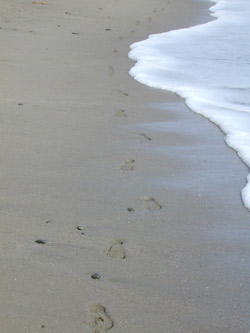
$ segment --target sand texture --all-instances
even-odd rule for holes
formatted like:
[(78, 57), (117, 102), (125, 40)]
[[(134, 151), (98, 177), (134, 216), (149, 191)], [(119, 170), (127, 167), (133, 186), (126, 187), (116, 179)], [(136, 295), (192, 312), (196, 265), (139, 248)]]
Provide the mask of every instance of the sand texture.
[(134, 81), (127, 73), (133, 64), (128, 58), (129, 45), (145, 38), (150, 34), (188, 26), (208, 20), (208, 3), (188, 0), (110, 0), (72, 1), (58, 0), (37, 1), (17, 0), (2, 0), (0, 7), (0, 77), (1, 81), (0, 94), (1, 108), (0, 123), (1, 161), (0, 165), (1, 185), (0, 213), (1, 219), (0, 248), (1, 294), (0, 313), (0, 332), (9, 333), (50, 332), (63, 333), (88, 332), (141, 333), (224, 332), (245, 333), (250, 330), (249, 315), (249, 278), (250, 224), (249, 213), (241, 206), (240, 193), (247, 170), (234, 153), (225, 146), (222, 135), (217, 128), (204, 119), (190, 112), (179, 98), (172, 94), (148, 88)]

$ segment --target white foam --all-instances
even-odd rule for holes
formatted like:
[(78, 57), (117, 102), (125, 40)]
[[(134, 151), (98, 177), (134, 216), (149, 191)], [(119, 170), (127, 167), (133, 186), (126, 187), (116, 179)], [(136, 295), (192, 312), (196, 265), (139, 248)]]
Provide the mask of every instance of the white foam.
[[(189, 28), (149, 36), (147, 40), (131, 45), (130, 58), (136, 61), (135, 66), (130, 70), (130, 74), (138, 81), (149, 86), (172, 91), (184, 98), (186, 103), (190, 109), (206, 117), (219, 126), (225, 134), (226, 143), (235, 150), (243, 161), (250, 167), (250, 0), (209, 0), (216, 3), (210, 10), (217, 19), (205, 24)], [(242, 191), (243, 204), (250, 210), (250, 174), (247, 179), (248, 183)]]

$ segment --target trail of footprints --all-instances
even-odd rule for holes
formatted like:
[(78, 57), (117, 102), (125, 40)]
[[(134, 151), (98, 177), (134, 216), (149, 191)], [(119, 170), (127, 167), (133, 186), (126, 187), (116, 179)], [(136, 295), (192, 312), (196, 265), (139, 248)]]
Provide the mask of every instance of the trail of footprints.
[[(87, 309), (89, 313), (89, 317), (88, 322), (84, 322), (89, 326), (91, 333), (104, 333), (111, 329), (114, 324), (112, 319), (111, 319), (104, 306), (99, 303), (91, 303), (86, 305)], [(123, 260), (126, 258), (126, 254), (125, 250), (123, 246), (123, 240), (119, 239), (113, 239), (109, 240), (106, 246), (103, 251), (104, 254), (114, 259)], [(156, 200), (152, 197), (144, 196), (142, 200), (145, 209), (149, 211), (157, 210), (162, 208), (162, 205)], [(129, 171), (133, 171), (135, 166), (135, 159), (130, 159), (132, 160), (127, 160), (118, 168), (125, 172)], [(115, 110), (115, 116), (122, 118), (127, 118), (128, 116), (124, 109)], [(153, 139), (144, 133), (137, 133), (141, 139), (141, 143), (146, 141), (150, 141)], [(108, 75), (112, 78), (115, 74), (114, 67), (110, 65), (108, 68)], [(129, 96), (127, 92), (117, 89), (116, 91), (120, 96), (127, 97)], [(34, 241), (38, 244), (43, 245), (47, 244), (47, 241), (38, 239), (39, 240)], [(95, 273), (90, 278), (98, 280), (101, 276), (99, 273)], [(117, 49), (114, 49), (113, 53), (114, 57), (119, 58), (119, 53)], [(135, 209), (130, 207), (126, 209), (130, 213), (134, 213)], [(149, 16), (146, 21), (149, 25), (152, 20)], [(132, 30), (130, 32), (130, 36), (134, 35), (136, 31)], [(123, 38), (123, 36), (119, 36), (117, 41), (121, 41)], [(139, 25), (141, 21), (136, 21), (135, 26)], [(78, 226), (77, 229), (82, 231), (83, 227)], [(80, 34), (77, 32), (72, 32), (72, 34)], [(44, 223), (49, 223), (52, 221), (49, 220)], [(157, 11), (155, 7), (154, 12), (155, 14)], [(106, 31), (110, 31), (112, 29), (106, 29)], [(83, 231), (82, 234), (86, 234)]]
[[(109, 315), (108, 315), (104, 306), (98, 303), (92, 303), (86, 305), (89, 313), (89, 319), (88, 324), (90, 329), (92, 333), (105, 333), (113, 327), (113, 322)], [(107, 244), (103, 251), (104, 254), (112, 258), (120, 260), (124, 260), (126, 257), (126, 253), (123, 246), (123, 240), (119, 239), (111, 239)], [(157, 210), (162, 208), (162, 205), (156, 200), (152, 197), (144, 196), (142, 200), (145, 209), (149, 211)], [(125, 162), (117, 168), (125, 172), (133, 171), (135, 166), (135, 159), (125, 160)], [(127, 118), (128, 116), (124, 109), (115, 109), (115, 116), (122, 118)], [(139, 135), (141, 143), (151, 141), (151, 137), (144, 133), (136, 133)], [(114, 67), (110, 65), (108, 68), (108, 73), (109, 77), (113, 77), (115, 73)], [(116, 89), (117, 93), (121, 96), (128, 97), (128, 93), (120, 89)], [(119, 58), (119, 53), (117, 49), (114, 49), (113, 53), (114, 57)], [(130, 213), (135, 213), (135, 208), (130, 207), (126, 209)], [(99, 279), (100, 275), (96, 273), (91, 276), (92, 279)], [(151, 17), (147, 17), (147, 23), (151, 23)], [(134, 35), (136, 31), (132, 30), (130, 32), (130, 36)], [(140, 23), (140, 21), (136, 21), (135, 25), (138, 26)], [(124, 38), (121, 36), (116, 40), (119, 41)], [(156, 13), (156, 8), (153, 12)]]
[[(104, 333), (113, 327), (113, 321), (107, 313), (105, 307), (98, 303), (90, 303), (92, 304), (87, 304), (87, 308), (89, 313), (89, 319), (87, 323), (92, 333)], [(109, 241), (104, 250), (103, 253), (108, 256), (115, 259), (122, 260), (126, 258), (126, 253), (123, 247), (123, 240), (117, 239), (113, 239)], [(154, 198), (150, 197), (143, 197), (142, 199), (145, 204), (145, 208), (151, 211), (157, 209), (161, 209), (162, 207)], [(100, 274), (96, 273), (91, 276), (94, 279), (100, 279)], [(135, 210), (129, 207), (128, 211), (133, 211)]]
[[(113, 327), (113, 321), (107, 313), (105, 307), (98, 303), (92, 303), (86, 305), (89, 313), (89, 320), (87, 323), (92, 333), (104, 333)], [(114, 259), (120, 260), (124, 260), (126, 258), (126, 254), (125, 250), (123, 246), (123, 240), (119, 239), (113, 239), (109, 240), (106, 246), (103, 251), (104, 254)], [(162, 208), (162, 205), (156, 200), (152, 197), (145, 196), (141, 199), (144, 204), (144, 208), (149, 211), (157, 210)], [(123, 171), (133, 171), (135, 162), (135, 160), (128, 160), (119, 168)], [(91, 275), (91, 279), (100, 279), (101, 276), (97, 273)], [(135, 208), (128, 208), (127, 211), (131, 213), (135, 212)], [(148, 140), (152, 140), (143, 133), (138, 133)]]

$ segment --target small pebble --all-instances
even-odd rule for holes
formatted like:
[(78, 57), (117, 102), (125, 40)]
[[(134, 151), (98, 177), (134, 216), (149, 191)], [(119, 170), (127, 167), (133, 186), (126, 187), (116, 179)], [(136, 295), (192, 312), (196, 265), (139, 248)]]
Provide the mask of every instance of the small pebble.
[(79, 230), (83, 230), (87, 227), (86, 226), (82, 226), (80, 225), (76, 227), (78, 231)]
[(133, 208), (128, 208), (127, 211), (130, 212), (134, 212), (136, 210)]
[(105, 31), (111, 31), (111, 29), (110, 28), (106, 28)]
[(48, 243), (44, 240), (39, 239), (39, 240), (34, 241), (38, 244), (44, 244)]
[(23, 106), (23, 103), (18, 103), (19, 106)]
[(100, 279), (100, 277), (101, 277), (99, 273), (95, 273), (91, 275), (91, 278), (94, 279)]
[(77, 35), (81, 34), (78, 32), (72, 32), (72, 34)]

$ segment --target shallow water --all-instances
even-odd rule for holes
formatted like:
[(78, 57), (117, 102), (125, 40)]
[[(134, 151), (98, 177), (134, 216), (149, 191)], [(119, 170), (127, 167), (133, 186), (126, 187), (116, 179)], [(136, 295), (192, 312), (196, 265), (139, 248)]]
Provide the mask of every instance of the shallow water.
[[(243, 161), (250, 167), (250, 18), (250, 0), (210, 0), (214, 5), (210, 8), (211, 14), (217, 19), (207, 23), (186, 29), (182, 29), (165, 33), (152, 35), (145, 40), (131, 45), (130, 58), (136, 61), (135, 66), (129, 71), (135, 80), (152, 87), (173, 91), (183, 98), (188, 107), (193, 111), (202, 115), (218, 125), (225, 134), (225, 142), (235, 150)], [(247, 184), (242, 191), (242, 199), (245, 206), (250, 210), (250, 174)]]

